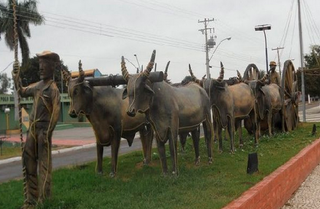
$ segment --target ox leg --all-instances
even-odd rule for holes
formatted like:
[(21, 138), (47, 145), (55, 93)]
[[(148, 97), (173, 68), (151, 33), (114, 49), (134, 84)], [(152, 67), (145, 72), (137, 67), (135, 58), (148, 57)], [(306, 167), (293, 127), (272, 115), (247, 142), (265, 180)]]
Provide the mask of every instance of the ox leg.
[(269, 111), (268, 114), (268, 118), (267, 116), (268, 122), (269, 135), (271, 138), (272, 134), (272, 130), (273, 132), (272, 127), (272, 111)]
[(230, 118), (229, 117), (228, 124), (228, 128), (227, 128), (230, 138), (230, 147), (231, 153), (234, 153), (235, 152), (234, 141), (234, 123), (235, 125), (234, 119)]
[(199, 165), (200, 163), (199, 145), (199, 139), (200, 135), (198, 130), (200, 128), (197, 128), (197, 129), (192, 131), (192, 137), (195, 153), (195, 165)]
[(153, 131), (151, 127), (152, 126), (148, 124), (139, 133), (140, 133), (141, 143), (142, 143), (143, 153), (144, 157), (143, 162), (144, 165), (148, 165), (151, 161), (152, 144), (153, 142)]
[(212, 121), (213, 121), (214, 136), (214, 142), (217, 142), (219, 137), (218, 136), (218, 127), (217, 123), (214, 119), (214, 117)]
[(238, 129), (239, 141), (239, 147), (243, 147), (243, 143), (242, 132), (241, 122), (242, 120), (237, 119), (236, 122), (236, 129)]
[(102, 174), (103, 172), (102, 166), (103, 158), (103, 145), (99, 144), (99, 143), (96, 144), (97, 154), (97, 158), (96, 171), (98, 174)]
[(112, 140), (111, 145), (111, 157), (112, 155), (111, 163), (111, 167), (112, 165), (111, 171), (109, 175), (110, 177), (114, 177), (116, 175), (117, 167), (118, 154), (120, 145), (121, 138), (120, 137), (116, 137)]
[[(203, 126), (205, 137), (206, 144), (207, 148), (208, 162), (210, 165), (212, 162), (212, 126), (210, 121), (208, 120), (204, 122), (203, 121)], [(200, 131), (197, 133), (199, 133), (198, 138), (200, 137)]]
[(250, 118), (252, 125), (253, 135), (254, 133), (255, 145), (257, 146), (259, 141), (260, 127), (260, 120), (259, 122), (257, 115), (253, 112), (255, 111), (251, 112)]
[(180, 135), (179, 133), (179, 138), (181, 146), (181, 149), (183, 153), (185, 150), (185, 146), (188, 134), (189, 133), (181, 133)]
[(166, 158), (165, 145), (166, 144), (159, 139), (161, 138), (156, 137), (157, 143), (157, 147), (159, 155), (161, 165), (162, 169), (163, 175), (166, 175), (168, 172), (168, 168)]
[(170, 130), (169, 133), (169, 145), (171, 158), (172, 164), (172, 174), (177, 175), (178, 175), (177, 162), (177, 140), (178, 132), (175, 130)]
[(223, 152), (222, 143), (222, 127), (219, 125), (217, 128), (217, 133), (219, 141), (219, 152), (222, 153)]

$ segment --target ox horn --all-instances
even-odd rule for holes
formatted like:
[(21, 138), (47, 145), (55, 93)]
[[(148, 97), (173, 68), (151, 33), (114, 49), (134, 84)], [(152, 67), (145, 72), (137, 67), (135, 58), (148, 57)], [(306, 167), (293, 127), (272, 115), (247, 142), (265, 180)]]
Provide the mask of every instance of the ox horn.
[(164, 80), (167, 80), (168, 74), (167, 75), (169, 64), (170, 66), (170, 61), (168, 61), (168, 62), (165, 69), (164, 76)]
[(63, 68), (62, 71), (63, 80), (66, 82), (68, 82), (70, 79), (71, 78), (70, 73), (69, 71)]
[(192, 78), (195, 79), (197, 78), (195, 77), (191, 68), (191, 65), (189, 63), (189, 72)]
[(201, 85), (201, 80), (197, 79), (196, 76), (195, 77), (191, 68), (191, 66), (189, 63), (189, 72), (191, 76), (193, 81)]
[(242, 81), (243, 81), (243, 79), (239, 71), (237, 69), (237, 75), (239, 80)]
[(221, 69), (220, 74), (220, 75), (217, 80), (220, 81), (222, 81), (224, 77), (224, 67), (222, 62), (220, 62)]
[(80, 59), (78, 64), (79, 74), (79, 82), (82, 82), (84, 80), (85, 76), (85, 74), (82, 68), (82, 63)]
[(147, 77), (148, 77), (153, 67), (155, 59), (156, 54), (156, 50), (153, 50), (153, 52), (149, 63), (146, 68), (143, 72), (143, 75)]
[(124, 56), (122, 56), (121, 59), (121, 69), (123, 77), (125, 81), (128, 81), (129, 77), (129, 74), (127, 70), (126, 65), (124, 58)]

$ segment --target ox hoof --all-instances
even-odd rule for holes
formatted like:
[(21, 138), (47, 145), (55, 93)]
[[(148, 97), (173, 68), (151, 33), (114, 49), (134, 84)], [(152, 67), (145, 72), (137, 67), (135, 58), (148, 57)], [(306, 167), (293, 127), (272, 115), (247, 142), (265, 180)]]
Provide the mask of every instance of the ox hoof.
[(103, 171), (97, 171), (98, 176), (99, 175), (103, 175)]
[(150, 160), (144, 159), (143, 161), (143, 165), (146, 166), (148, 166), (150, 162), (148, 161)]
[(172, 175), (174, 176), (178, 176), (178, 172), (176, 171), (172, 171)]
[(223, 152), (223, 150), (221, 149), (219, 149), (219, 154), (222, 154)]
[(162, 171), (162, 176), (165, 177), (169, 174), (168, 173), (167, 171)]
[(243, 147), (243, 143), (240, 143), (239, 146), (241, 149)]
[(195, 159), (195, 165), (198, 166), (199, 166), (200, 162), (200, 155), (199, 157)]
[(209, 157), (208, 162), (208, 164), (212, 164), (213, 160), (212, 157)]
[(115, 177), (115, 173), (114, 172), (110, 172), (109, 175), (109, 177), (114, 178)]

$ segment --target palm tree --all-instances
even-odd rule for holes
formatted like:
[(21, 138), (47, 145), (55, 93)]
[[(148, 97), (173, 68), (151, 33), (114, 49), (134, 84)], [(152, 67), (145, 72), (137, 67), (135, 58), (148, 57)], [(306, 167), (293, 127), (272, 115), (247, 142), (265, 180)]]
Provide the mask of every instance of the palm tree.
[[(31, 36), (29, 24), (39, 25), (44, 23), (44, 17), (38, 13), (37, 8), (37, 0), (29, 0), (21, 3), (16, 3), (17, 24), (18, 42), (21, 50), (22, 58), (22, 65), (26, 64), (29, 58), (29, 54), (30, 52), (29, 47), (27, 41), (27, 37), (30, 38)], [(8, 47), (13, 51), (14, 49), (14, 30), (13, 7), (13, 0), (8, 0), (7, 6), (0, 3), (0, 41), (1, 39), (1, 34), (4, 34), (5, 42)]]

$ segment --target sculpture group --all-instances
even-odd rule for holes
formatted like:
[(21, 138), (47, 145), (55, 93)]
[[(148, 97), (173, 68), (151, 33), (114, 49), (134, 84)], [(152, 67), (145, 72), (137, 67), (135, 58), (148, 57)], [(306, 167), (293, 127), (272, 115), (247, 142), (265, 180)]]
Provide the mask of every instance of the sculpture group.
[[(257, 67), (253, 64), (249, 64), (243, 76), (238, 72), (237, 78), (224, 79), (224, 68), (221, 62), (220, 76), (216, 79), (197, 79), (189, 65), (190, 76), (187, 76), (180, 84), (171, 84), (168, 78), (168, 62), (164, 75), (161, 71), (156, 74), (152, 70), (155, 62), (156, 52), (153, 51), (150, 61), (144, 71), (131, 74), (127, 70), (124, 57), (122, 57), (121, 64), (122, 79), (118, 79), (118, 83), (101, 82), (101, 79), (110, 80), (110, 77), (100, 78), (99, 82), (94, 79), (85, 79), (81, 64), (79, 66), (79, 78), (71, 79), (69, 73), (64, 69), (64, 78), (67, 82), (68, 90), (71, 99), (70, 116), (76, 116), (81, 113), (85, 114), (91, 123), (96, 135), (98, 156), (97, 165), (97, 171), (102, 173), (102, 147), (111, 145), (112, 153), (112, 166), (110, 176), (114, 176), (116, 172), (118, 150), (121, 137), (126, 138), (130, 146), (135, 134), (139, 130), (143, 146), (144, 163), (148, 164), (151, 159), (151, 152), (153, 136), (155, 137), (160, 158), (163, 174), (168, 174), (168, 168), (166, 160), (165, 143), (168, 142), (172, 164), (172, 174), (178, 174), (177, 157), (178, 135), (183, 146), (187, 135), (191, 132), (195, 153), (195, 164), (199, 164), (200, 160), (199, 148), (200, 130), (200, 124), (204, 130), (205, 142), (207, 148), (208, 162), (212, 164), (212, 138), (219, 138), (219, 151), (222, 152), (222, 129), (226, 130), (230, 139), (230, 151), (235, 152), (234, 131), (239, 130), (239, 146), (243, 145), (241, 123), (245, 125), (246, 130), (254, 136), (256, 145), (262, 132), (268, 130), (269, 135), (273, 135), (275, 127), (285, 132), (292, 130), (297, 126), (298, 116), (298, 94), (294, 68), (290, 60), (285, 63), (281, 85), (270, 82), (267, 73), (262, 78)], [(121, 84), (126, 84), (124, 89), (110, 87)]]
[[(212, 164), (212, 138), (219, 140), (219, 151), (222, 152), (222, 130), (225, 129), (230, 141), (230, 152), (235, 152), (234, 132), (239, 130), (239, 146), (243, 146), (242, 131), (242, 123), (249, 133), (253, 135), (256, 145), (263, 130), (271, 136), (276, 128), (283, 131), (290, 131), (297, 127), (298, 119), (298, 109), (299, 95), (294, 66), (290, 60), (285, 61), (281, 83), (278, 76), (266, 74), (262, 76), (255, 64), (249, 64), (242, 77), (238, 71), (237, 77), (224, 79), (224, 68), (222, 63), (218, 79), (196, 78), (189, 64), (189, 75), (180, 83), (172, 85), (168, 79), (168, 73), (169, 61), (164, 72), (151, 72), (155, 63), (156, 51), (153, 51), (150, 61), (145, 70), (131, 75), (127, 70), (124, 56), (121, 60), (121, 68), (122, 76), (108, 76), (97, 79), (93, 78), (89, 79), (85, 77), (81, 61), (79, 61), (79, 76), (73, 79), (67, 70), (61, 69), (68, 88), (68, 93), (71, 100), (69, 113), (70, 117), (76, 117), (83, 113), (91, 124), (96, 138), (97, 162), (96, 171), (102, 174), (103, 146), (111, 146), (111, 167), (110, 176), (114, 177), (117, 172), (118, 155), (121, 138), (125, 138), (131, 147), (137, 131), (139, 132), (143, 150), (143, 163), (148, 164), (151, 160), (151, 151), (154, 137), (155, 137), (163, 174), (168, 174), (168, 169), (165, 145), (168, 141), (172, 165), (171, 173), (178, 175), (178, 139), (179, 137), (183, 148), (188, 134), (191, 133), (195, 152), (195, 165), (200, 163), (199, 145), (200, 141), (200, 129), (203, 128), (207, 151), (208, 163)], [(26, 169), (26, 197), (27, 203), (32, 205), (37, 201), (50, 196), (51, 166), (51, 154), (46, 157), (42, 154), (51, 152), (51, 136), (59, 114), (59, 108), (55, 109), (59, 92), (53, 95), (47, 90), (52, 85), (57, 88), (51, 78), (55, 63), (59, 57), (56, 53), (45, 52), (38, 57), (44, 60), (40, 67), (40, 71), (49, 68), (48, 75), (41, 76), (47, 84), (43, 86), (41, 81), (37, 84), (26, 88), (22, 87), (18, 76), (13, 73), (16, 87), (21, 88), (21, 95), (32, 95), (36, 96), (34, 107), (34, 128), (30, 129), (23, 158)], [(37, 188), (37, 161), (39, 161), (41, 185), (40, 192)], [(39, 149), (33, 150), (29, 147), (30, 143), (41, 143)], [(46, 109), (45, 117), (37, 114)], [(126, 86), (122, 89), (114, 87), (121, 84)], [(45, 58), (54, 59), (52, 63)], [(272, 82), (273, 78), (277, 78), (277, 82)], [(38, 121), (43, 117), (46, 121)], [(41, 172), (42, 167), (45, 173)], [(33, 159), (32, 163), (29, 159)]]

